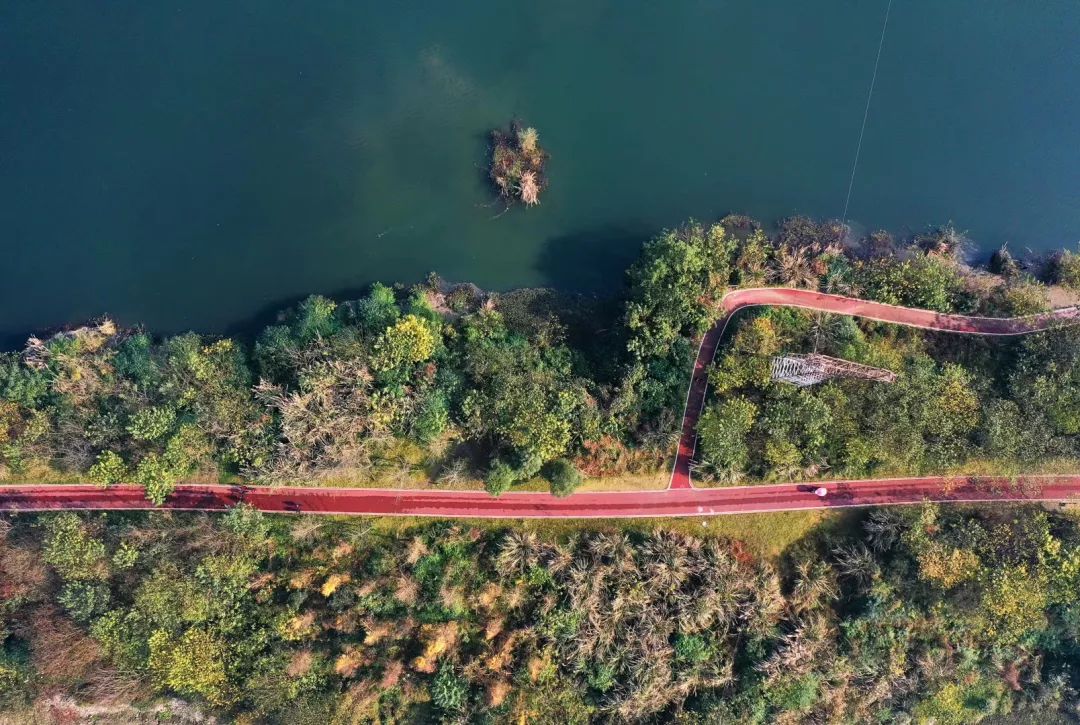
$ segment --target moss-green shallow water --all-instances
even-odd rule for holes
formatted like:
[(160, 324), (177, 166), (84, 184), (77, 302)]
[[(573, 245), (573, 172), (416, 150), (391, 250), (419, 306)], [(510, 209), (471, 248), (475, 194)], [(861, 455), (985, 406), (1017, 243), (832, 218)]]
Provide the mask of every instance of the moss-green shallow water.
[[(544, 283), (582, 290), (612, 289), (645, 236), (691, 215), (706, 218), (735, 209), (768, 220), (795, 212), (834, 217), (841, 213), (886, 0), (793, 0), (470, 2), (289, 2), (278, 0), (95, 3), (55, 0), (0, 4), (0, 343), (9, 348), (28, 332), (105, 313), (158, 330), (237, 331), (306, 292), (346, 293), (374, 280), (416, 280), (428, 271), (497, 288)], [(1080, 235), (1080, 9), (1074, 0), (895, 0), (849, 215), (853, 222), (902, 230), (953, 219), (982, 245), (1047, 248), (1073, 243)], [(550, 186), (539, 209), (498, 214), (482, 176), (485, 131), (517, 114), (538, 127), (550, 155)]]

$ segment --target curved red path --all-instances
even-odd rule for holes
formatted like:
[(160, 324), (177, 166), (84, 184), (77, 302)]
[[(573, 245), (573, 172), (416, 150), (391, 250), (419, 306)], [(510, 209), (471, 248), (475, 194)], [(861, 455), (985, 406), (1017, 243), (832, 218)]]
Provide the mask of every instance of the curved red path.
[(792, 288), (756, 288), (737, 290), (727, 293), (721, 303), (723, 316), (703, 337), (695, 360), (686, 402), (678, 448), (669, 488), (691, 489), (691, 464), (696, 451), (698, 419), (703, 409), (707, 390), (707, 369), (715, 356), (716, 350), (733, 315), (744, 308), (759, 306), (783, 306), (857, 317), (931, 330), (967, 334), (1007, 336), (1022, 335), (1080, 322), (1080, 307), (1072, 307), (1032, 316), (1009, 318), (995, 318), (947, 314)]
[[(816, 484), (784, 484), (697, 490), (690, 485), (690, 466), (696, 442), (696, 425), (706, 396), (706, 371), (733, 313), (748, 306), (774, 305), (803, 308), (949, 332), (994, 335), (1019, 335), (1080, 321), (1080, 309), (1074, 308), (1023, 318), (986, 318), (949, 315), (796, 289), (767, 288), (736, 290), (723, 297), (723, 317), (703, 338), (693, 370), (676, 461), (669, 489), (658, 491), (586, 492), (559, 499), (546, 493), (508, 493), (496, 498), (483, 492), (290, 487), (263, 487), (180, 485), (161, 508), (176, 510), (222, 511), (244, 502), (266, 512), (325, 514), (423, 516), (462, 518), (616, 518), (693, 516), (903, 504), (922, 502), (1065, 501), (1080, 497), (1080, 475), (1030, 476), (1019, 482), (1004, 478), (927, 477), (825, 482), (830, 494), (823, 500), (812, 493)], [(0, 485), (0, 511), (99, 510), (155, 510), (141, 486), (121, 485), (103, 489), (90, 485)]]

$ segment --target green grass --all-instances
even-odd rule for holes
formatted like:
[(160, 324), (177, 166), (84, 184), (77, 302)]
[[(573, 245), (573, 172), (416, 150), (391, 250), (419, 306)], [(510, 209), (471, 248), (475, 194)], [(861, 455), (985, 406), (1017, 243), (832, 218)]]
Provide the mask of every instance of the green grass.
[[(633, 534), (665, 529), (699, 537), (720, 538), (741, 542), (747, 552), (757, 558), (776, 560), (792, 545), (818, 534), (826, 534), (853, 526), (856, 518), (849, 512), (816, 510), (804, 511), (730, 515), (707, 517), (581, 520), (567, 519), (517, 520), (461, 520), (461, 525), (484, 531), (515, 529), (531, 530), (549, 538), (566, 539), (583, 532), (602, 531), (623, 531)], [(391, 534), (402, 534), (430, 523), (432, 519), (417, 517), (375, 517), (368, 519), (374, 530)]]

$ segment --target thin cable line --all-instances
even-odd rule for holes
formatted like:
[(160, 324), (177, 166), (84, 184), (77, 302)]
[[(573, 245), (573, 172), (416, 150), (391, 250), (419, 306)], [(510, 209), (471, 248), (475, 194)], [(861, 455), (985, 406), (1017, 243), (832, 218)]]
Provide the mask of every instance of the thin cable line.
[(845, 225), (847, 221), (847, 216), (862, 145), (870, 107), (875, 85), (889, 18), (893, 0), (889, 0), (883, 24), (871, 82), (868, 93), (855, 156), (850, 177), (844, 209), (841, 219)]

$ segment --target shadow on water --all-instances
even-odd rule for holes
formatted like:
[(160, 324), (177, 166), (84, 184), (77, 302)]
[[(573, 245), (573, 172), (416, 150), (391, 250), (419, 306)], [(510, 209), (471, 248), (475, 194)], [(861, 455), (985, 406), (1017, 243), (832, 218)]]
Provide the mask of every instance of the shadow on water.
[(546, 285), (559, 289), (613, 295), (620, 293), (624, 287), (626, 270), (638, 257), (642, 244), (657, 233), (656, 227), (643, 224), (617, 225), (612, 224), (553, 237), (545, 243), (534, 266), (543, 276)]
[[(659, 232), (656, 227), (644, 224), (611, 224), (550, 238), (541, 249), (534, 268), (542, 275), (543, 285), (562, 291), (571, 291), (606, 300), (618, 300), (625, 290), (626, 271), (639, 255), (642, 244)], [(225, 327), (220, 334), (225, 337), (231, 337), (250, 345), (264, 328), (277, 322), (282, 314), (310, 295), (303, 294), (284, 297), (264, 305), (256, 312)], [(0, 333), (0, 351), (22, 350), (29, 335), (48, 336), (64, 327)], [(322, 293), (339, 302), (361, 298), (369, 291), (370, 285), (365, 284)], [(177, 332), (147, 329), (154, 336), (167, 336)], [(398, 280), (406, 285), (423, 281), (419, 278), (410, 282)], [(482, 136), (475, 139), (480, 144)]]
[(28, 331), (24, 333), (8, 333), (0, 334), (0, 352), (4, 352), (17, 351), (22, 349), (30, 335), (37, 331)]

